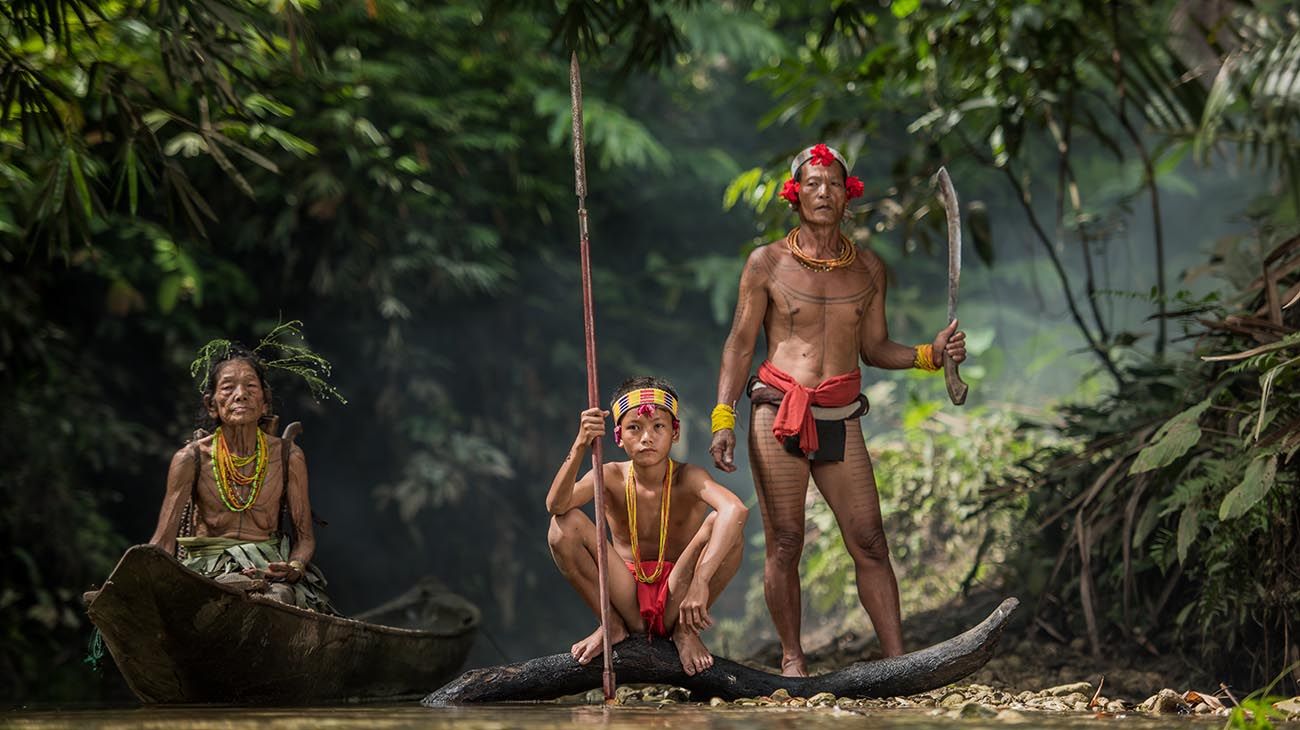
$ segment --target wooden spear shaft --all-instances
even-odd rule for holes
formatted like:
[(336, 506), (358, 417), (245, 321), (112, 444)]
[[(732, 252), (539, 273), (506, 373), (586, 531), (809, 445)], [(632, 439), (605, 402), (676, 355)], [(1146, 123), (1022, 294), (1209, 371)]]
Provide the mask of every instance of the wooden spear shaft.
[[(597, 372), (596, 346), (587, 211), (585, 207), (586, 188), (581, 81), (577, 56), (575, 51), (571, 56), (570, 77), (573, 129), (573, 148), (580, 241), (580, 261), (582, 281), (588, 398), (590, 408), (600, 408)], [(605, 498), (601, 439), (595, 438), (591, 444), (594, 491), (600, 614), (603, 649), (602, 655), (603, 667), (602, 684), (605, 698), (608, 702), (614, 698), (615, 680), (612, 662), (609, 616), (610, 607), (608, 581)]]

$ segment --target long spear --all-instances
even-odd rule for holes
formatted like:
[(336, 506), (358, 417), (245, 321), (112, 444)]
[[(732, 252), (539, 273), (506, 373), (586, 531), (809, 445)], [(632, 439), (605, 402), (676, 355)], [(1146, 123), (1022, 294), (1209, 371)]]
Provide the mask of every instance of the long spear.
[[(574, 51), (571, 56), (570, 77), (573, 129), (573, 152), (580, 238), (580, 258), (583, 298), (587, 380), (589, 408), (600, 407), (597, 378), (596, 346), (587, 211), (585, 205), (586, 187), (581, 80), (577, 55)], [(606, 701), (614, 699), (615, 681), (612, 663), (612, 654), (609, 623), (609, 597), (607, 565), (605, 498), (601, 439), (595, 438), (591, 443), (594, 489), (600, 616), (603, 645), (603, 688)]]

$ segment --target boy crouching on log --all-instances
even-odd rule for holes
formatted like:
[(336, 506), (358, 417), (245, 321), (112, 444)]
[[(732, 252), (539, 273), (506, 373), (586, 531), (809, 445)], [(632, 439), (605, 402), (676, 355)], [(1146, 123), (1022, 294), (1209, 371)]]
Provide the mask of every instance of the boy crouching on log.
[[(616, 390), (612, 405), (615, 440), (631, 461), (603, 463), (606, 516), (613, 542), (607, 550), (611, 645), (636, 631), (673, 639), (685, 672), (690, 676), (711, 667), (714, 659), (698, 635), (714, 623), (707, 610), (735, 574), (741, 562), (746, 506), (731, 492), (712, 480), (703, 468), (672, 462), (668, 452), (680, 435), (676, 392), (661, 378), (641, 377), (626, 381)], [(594, 480), (591, 472), (574, 482), (591, 440), (604, 437), (606, 411), (595, 408), (582, 411), (578, 434), (547, 495), (547, 509), (553, 516), (547, 540), (557, 566), (595, 613), (600, 616), (597, 550), (595, 523), (579, 508), (594, 498)], [(601, 627), (571, 647), (571, 655), (584, 665), (603, 652)]]

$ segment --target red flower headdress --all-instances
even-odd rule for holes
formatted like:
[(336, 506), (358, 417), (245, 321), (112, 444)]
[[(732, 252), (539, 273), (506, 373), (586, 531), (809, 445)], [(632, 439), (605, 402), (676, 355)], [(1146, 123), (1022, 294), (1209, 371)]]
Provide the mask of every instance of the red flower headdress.
[(801, 166), (806, 163), (817, 165), (828, 166), (837, 162), (843, 166), (846, 174), (845, 186), (848, 200), (852, 200), (862, 195), (864, 191), (864, 185), (858, 177), (848, 175), (849, 166), (841, 154), (823, 143), (819, 143), (800, 152), (794, 159), (791, 165), (791, 177), (785, 181), (780, 196), (797, 207), (800, 183), (795, 179)]

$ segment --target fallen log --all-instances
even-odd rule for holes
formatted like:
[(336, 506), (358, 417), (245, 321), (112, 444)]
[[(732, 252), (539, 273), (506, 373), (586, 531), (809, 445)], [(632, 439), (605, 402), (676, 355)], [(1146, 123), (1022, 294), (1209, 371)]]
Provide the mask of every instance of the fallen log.
[[(639, 636), (629, 637), (613, 647), (613, 663), (619, 682), (665, 684), (687, 688), (697, 700), (717, 697), (728, 700), (768, 695), (783, 687), (791, 696), (808, 697), (827, 691), (838, 697), (873, 698), (911, 695), (942, 687), (965, 677), (982, 667), (989, 659), (1009, 619), (1020, 603), (1017, 598), (1007, 598), (981, 623), (952, 639), (905, 655), (855, 663), (836, 671), (810, 677), (782, 677), (716, 656), (713, 667), (692, 677), (685, 674), (672, 643), (664, 638), (647, 641)], [(421, 704), (431, 707), (458, 704), (548, 700), (601, 687), (601, 664), (581, 665), (566, 652), (513, 664), (472, 670), (425, 697)]]

